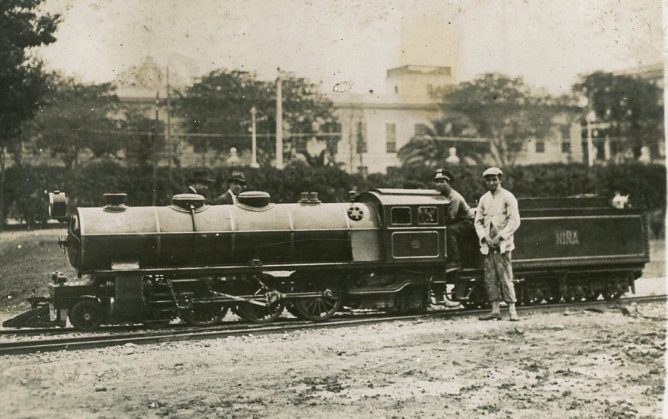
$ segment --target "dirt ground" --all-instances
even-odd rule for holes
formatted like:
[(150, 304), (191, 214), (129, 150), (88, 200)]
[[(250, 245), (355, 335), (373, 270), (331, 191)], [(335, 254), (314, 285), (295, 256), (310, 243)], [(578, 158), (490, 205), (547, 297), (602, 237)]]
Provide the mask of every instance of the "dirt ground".
[(666, 310), (662, 304), (640, 305), (627, 316), (618, 310), (565, 312), (525, 316), (521, 322), (481, 322), (476, 319), (410, 321), (343, 329), (305, 331), (280, 335), (250, 336), (211, 340), (28, 355), (0, 358), (0, 416), (7, 418), (138, 418), (271, 417), (286, 418), (363, 417), (384, 418), (450, 417), (531, 418), (662, 418), (665, 369)]

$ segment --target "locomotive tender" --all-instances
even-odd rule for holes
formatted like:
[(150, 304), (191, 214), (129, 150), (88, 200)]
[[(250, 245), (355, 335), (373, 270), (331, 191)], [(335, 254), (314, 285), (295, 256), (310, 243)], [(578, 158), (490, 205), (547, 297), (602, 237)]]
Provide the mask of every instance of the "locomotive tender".
[[(447, 298), (470, 308), (486, 305), (477, 237), (462, 244), (463, 269), (446, 274), (447, 248), (445, 217), (449, 201), (435, 190), (376, 189), (355, 196), (351, 203), (321, 203), (315, 193), (303, 193), (299, 203), (273, 205), (267, 192), (242, 192), (236, 205), (206, 205), (202, 196), (190, 194), (175, 195), (167, 207), (129, 207), (124, 204), (125, 194), (106, 194), (107, 204), (101, 208), (78, 208), (69, 218), (67, 238), (59, 243), (66, 247), (70, 262), (85, 281), (71, 282), (61, 274), (53, 273), (48, 297), (32, 297), (33, 309), (2, 324), (7, 327), (65, 326), (67, 318), (78, 330), (93, 330), (104, 324), (141, 322), (151, 327), (162, 327), (177, 317), (194, 326), (215, 325), (230, 309), (244, 319), (257, 323), (273, 321), (286, 309), (299, 318), (324, 322), (342, 307), (390, 310), (403, 313), (420, 311)], [(518, 302), (527, 304), (600, 298), (616, 299), (633, 287), (649, 257), (648, 237), (642, 212), (637, 209), (614, 209), (602, 198), (519, 199), (522, 226), (517, 232), (513, 262)], [(65, 194), (52, 193), (50, 209), (54, 217), (65, 215)]]

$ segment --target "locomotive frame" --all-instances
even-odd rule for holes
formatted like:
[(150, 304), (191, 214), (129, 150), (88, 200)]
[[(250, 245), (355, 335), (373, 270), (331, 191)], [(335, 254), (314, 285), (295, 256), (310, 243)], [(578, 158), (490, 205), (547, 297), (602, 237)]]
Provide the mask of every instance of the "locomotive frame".
[[(67, 240), (60, 241), (85, 283), (74, 283), (54, 272), (47, 297), (32, 297), (33, 310), (4, 323), (4, 327), (65, 326), (67, 319), (79, 330), (93, 330), (103, 324), (142, 322), (150, 327), (162, 327), (177, 317), (194, 326), (216, 325), (229, 310), (247, 320), (258, 323), (274, 321), (284, 309), (304, 320), (325, 321), (343, 307), (392, 310), (404, 313), (424, 310), (431, 304), (451, 300), (469, 307), (486, 306), (477, 238), (462, 242), (463, 269), (446, 274), (447, 250), (445, 215), (449, 200), (432, 190), (376, 189), (357, 195), (351, 203), (322, 204), (314, 193), (305, 193), (297, 204), (271, 204), (268, 194), (260, 192), (242, 192), (237, 205), (207, 206), (200, 195), (176, 195), (169, 207), (126, 207), (123, 194), (110, 194), (104, 208), (79, 208), (70, 218)], [(597, 198), (519, 199), (523, 227), (516, 233), (517, 250), (513, 254), (518, 301), (525, 304), (600, 298), (618, 298), (631, 288), (650, 258), (646, 222), (640, 209), (612, 209), (605, 200)], [(63, 194), (52, 195), (52, 215), (64, 215)]]

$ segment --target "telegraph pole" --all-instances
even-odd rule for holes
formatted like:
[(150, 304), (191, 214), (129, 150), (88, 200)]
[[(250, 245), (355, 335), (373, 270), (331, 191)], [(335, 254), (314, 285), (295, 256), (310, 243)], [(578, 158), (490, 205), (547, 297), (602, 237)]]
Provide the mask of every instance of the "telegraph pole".
[(166, 145), (168, 149), (168, 183), (170, 191), (170, 196), (172, 191), (172, 164), (174, 151), (173, 146), (171, 140), (171, 106), (170, 89), (169, 76), (169, 68), (167, 65), (166, 74), (166, 90), (167, 88), (166, 97), (167, 98), (166, 105), (167, 118), (166, 137)]
[(283, 138), (282, 103), (282, 78), (280, 68), (278, 70), (277, 86), (276, 103), (276, 169), (283, 169)]
[(257, 161), (257, 147), (256, 124), (256, 115), (257, 111), (255, 107), (251, 107), (251, 126), (252, 142), (252, 146), (251, 167), (256, 168), (260, 167)]
[[(153, 156), (153, 183), (152, 187), (153, 191), (152, 198), (152, 206), (157, 206), (157, 168), (158, 164), (157, 129), (159, 118), (158, 110), (159, 102), (159, 92), (160, 91), (156, 92), (155, 111), (155, 117), (154, 126), (149, 132), (149, 139), (150, 141), (152, 136)], [(152, 134), (155, 129), (155, 135)]]

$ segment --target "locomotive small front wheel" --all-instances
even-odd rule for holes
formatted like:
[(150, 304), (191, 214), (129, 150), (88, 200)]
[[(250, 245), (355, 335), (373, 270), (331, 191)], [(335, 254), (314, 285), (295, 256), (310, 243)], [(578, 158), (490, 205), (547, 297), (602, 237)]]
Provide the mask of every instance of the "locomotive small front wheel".
[(294, 307), (298, 318), (313, 321), (325, 321), (332, 317), (340, 308), (342, 301), (340, 297), (340, 286), (336, 280), (324, 279), (308, 279), (303, 281), (299, 281), (295, 284), (298, 292), (318, 292), (323, 293), (322, 297), (295, 300)]
[(212, 326), (220, 323), (227, 313), (229, 307), (221, 307), (217, 305), (211, 305), (201, 304), (196, 306), (190, 310), (184, 310), (178, 315), (182, 320), (189, 325), (199, 327)]
[(74, 328), (80, 331), (92, 331), (98, 329), (104, 320), (104, 311), (102, 305), (98, 302), (94, 300), (81, 300), (73, 306), (69, 313), (69, 319)]

